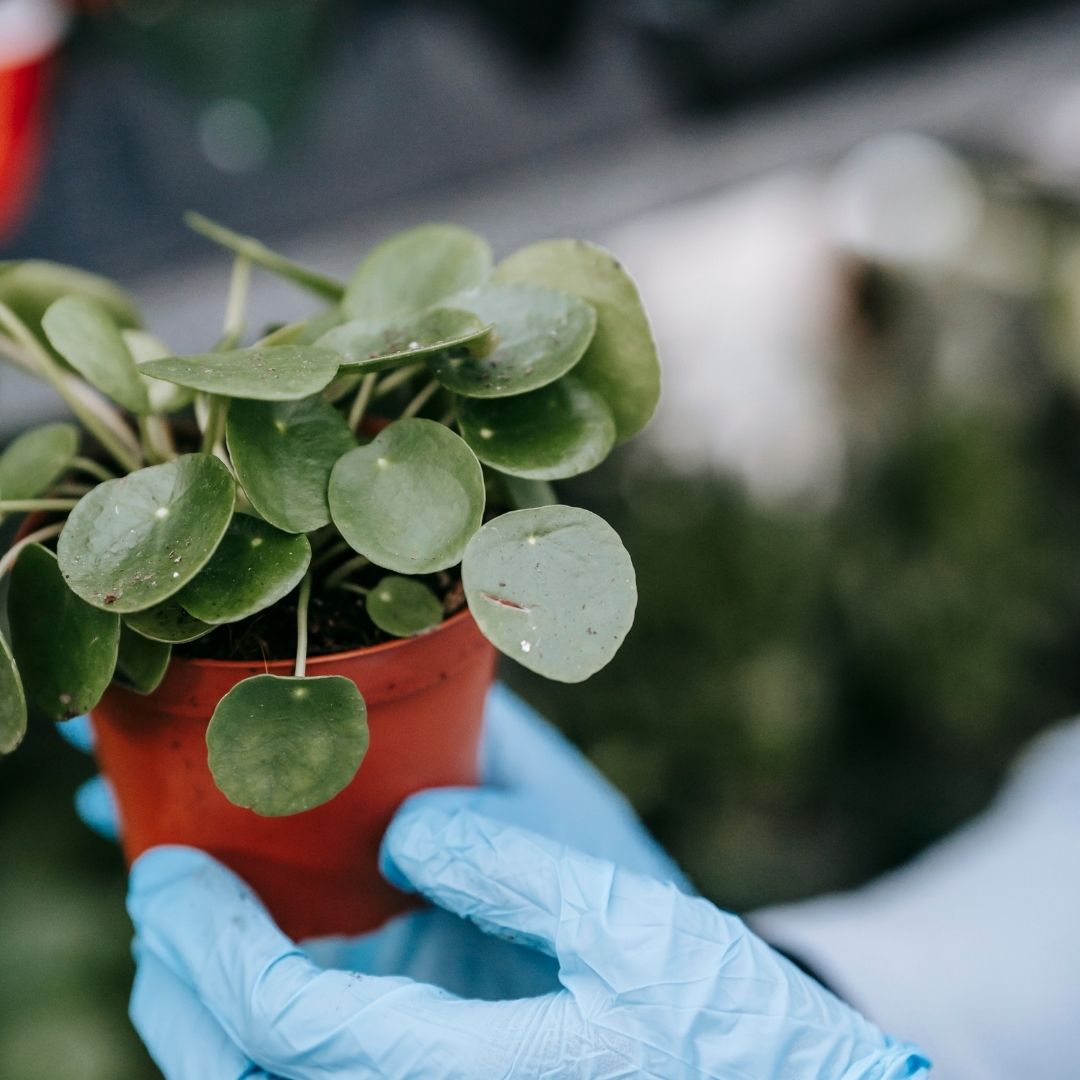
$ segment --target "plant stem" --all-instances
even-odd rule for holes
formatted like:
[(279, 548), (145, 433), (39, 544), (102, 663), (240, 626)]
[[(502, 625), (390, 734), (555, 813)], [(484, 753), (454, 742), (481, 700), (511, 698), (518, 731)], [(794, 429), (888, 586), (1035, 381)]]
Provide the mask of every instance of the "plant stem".
[(208, 395), (208, 403), (206, 420), (203, 435), (201, 449), (203, 453), (214, 453), (224, 436), (228, 409), (230, 402), (229, 398), (219, 395)]
[[(245, 326), (245, 316), (251, 272), (251, 261), (245, 254), (238, 254), (233, 265), (221, 335), (215, 347), (215, 351), (227, 351), (236, 347), (242, 339)], [(230, 399), (222, 395), (206, 394), (206, 415), (201, 446), (202, 453), (216, 453), (225, 433), (225, 423)]]
[(261, 346), (272, 346), (290, 343), (296, 335), (307, 327), (308, 319), (285, 324), (278, 327), (258, 340), (255, 344)]
[(56, 485), (49, 490), (49, 498), (72, 496), (81, 497), (93, 490), (94, 485), (87, 484), (65, 483), (61, 483)]
[(348, 419), (348, 424), (353, 433), (358, 433), (367, 407), (370, 402), (378, 377), (377, 373), (371, 372), (364, 377), (359, 390), (351, 408)]
[(433, 379), (421, 389), (408, 404), (402, 412), (400, 417), (405, 418), (415, 417), (440, 388), (441, 385), (437, 379)]
[(155, 463), (161, 463), (173, 460), (178, 455), (168, 422), (162, 414), (137, 418), (140, 436), (147, 459)]
[(338, 589), (354, 593), (363, 597), (367, 596), (370, 590), (361, 586), (348, 582), (342, 582), (337, 587)]
[(37, 340), (26, 325), (6, 304), (0, 303), (0, 324), (33, 360), (38, 374), (49, 383), (87, 429), (126, 472), (138, 470), (142, 464), (139, 447), (120, 415), (100, 398), (86, 396), (89, 387), (63, 370), (48, 351)]
[(92, 476), (101, 481), (109, 481), (117, 478), (115, 474), (94, 460), (82, 457), (74, 457), (70, 463), (71, 468)]
[(38, 378), (44, 378), (39, 370), (32, 357), (23, 349), (10, 339), (0, 339), (0, 358), (6, 360), (26, 373)]
[(332, 404), (336, 404), (355, 390), (361, 384), (363, 376), (353, 373), (336, 376), (323, 392), (323, 397)]
[(246, 257), (239, 254), (234, 263), (229, 288), (221, 337), (215, 350), (224, 351), (235, 348), (242, 338), (245, 326), (245, 316), (251, 273), (251, 261)]
[(397, 369), (383, 379), (378, 385), (372, 396), (377, 399), (382, 397), (408, 382), (412, 378), (419, 372), (424, 369), (426, 365), (422, 363), (413, 363)]
[(310, 570), (305, 576), (301, 584), (297, 608), (297, 652), (294, 673), (295, 677), (303, 677), (306, 672), (306, 668), (308, 645), (308, 616), (312, 584), (312, 576)]
[(223, 227), (197, 213), (191, 212), (184, 215), (185, 223), (193, 230), (264, 268), (287, 278), (316, 294), (334, 302), (341, 301), (345, 291), (344, 286), (334, 280), (297, 264), (266, 247), (261, 242)]
[(357, 555), (348, 560), (327, 576), (324, 585), (328, 589), (336, 587), (344, 581), (355, 571), (369, 565), (370, 560), (362, 555)]
[(14, 566), (22, 550), (35, 543), (40, 543), (60, 534), (64, 527), (64, 523), (57, 523), (43, 528), (31, 533), (13, 545), (0, 559), (0, 579)]
[(78, 503), (79, 499), (58, 499), (42, 498), (40, 499), (14, 500), (6, 500), (0, 499), (0, 513), (24, 513), (60, 511), (72, 510)]
[(351, 550), (346, 541), (342, 540), (330, 545), (316, 555), (312, 562), (312, 568), (316, 568), (324, 564), (337, 558)]

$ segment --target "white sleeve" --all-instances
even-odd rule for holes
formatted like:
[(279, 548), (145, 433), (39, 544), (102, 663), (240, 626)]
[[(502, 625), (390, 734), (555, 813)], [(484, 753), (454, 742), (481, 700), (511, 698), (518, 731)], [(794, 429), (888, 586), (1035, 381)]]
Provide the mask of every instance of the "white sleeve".
[(855, 891), (764, 910), (748, 917), (749, 924), (767, 940), (808, 963), (844, 998), (891, 1034), (914, 1041), (933, 1059), (935, 1080), (1077, 1080), (1080, 1075), (1080, 724), (1075, 720), (1039, 738), (1021, 760), (1001, 795), (986, 813), (903, 868)]

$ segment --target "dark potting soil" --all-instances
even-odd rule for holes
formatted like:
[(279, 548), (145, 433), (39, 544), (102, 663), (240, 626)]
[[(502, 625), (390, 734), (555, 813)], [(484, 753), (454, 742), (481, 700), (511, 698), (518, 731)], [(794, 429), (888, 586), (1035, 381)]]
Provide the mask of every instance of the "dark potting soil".
[[(298, 589), (278, 604), (245, 620), (219, 627), (206, 636), (188, 644), (174, 647), (175, 655), (188, 658), (243, 661), (266, 661), (290, 659), (296, 655)], [(341, 589), (320, 591), (317, 583), (309, 607), (309, 638), (308, 655), (312, 657), (354, 650), (396, 639), (374, 625), (368, 616), (361, 596)], [(419, 578), (441, 599), (446, 618), (462, 609), (466, 604), (458, 567)], [(370, 588), (387, 572), (369, 565), (349, 578), (352, 582)]]

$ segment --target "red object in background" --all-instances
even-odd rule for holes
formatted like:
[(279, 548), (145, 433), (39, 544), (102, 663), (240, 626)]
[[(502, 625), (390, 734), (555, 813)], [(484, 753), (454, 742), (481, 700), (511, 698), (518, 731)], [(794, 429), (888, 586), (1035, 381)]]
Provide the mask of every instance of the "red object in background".
[(27, 207), (40, 166), (43, 150), (49, 62), (44, 58), (17, 67), (0, 71), (0, 239), (11, 233)]
[(53, 54), (61, 40), (66, 26), (66, 18), (60, 5), (52, 0), (0, 0), (0, 240), (12, 232), (29, 205), (41, 166), (45, 140), (47, 107)]
[(294, 938), (360, 933), (374, 928), (418, 902), (388, 885), (377, 869), (380, 840), (396, 808), (407, 796), (426, 787), (476, 785), (483, 706), (494, 673), (495, 653), (466, 609), (426, 634), (352, 652), (309, 659), (307, 675), (342, 675), (355, 681), (367, 702), (371, 741), (367, 755), (352, 783), (326, 804), (290, 817), (265, 818), (231, 804), (214, 784), (207, 762), (206, 726), (220, 698), (241, 679), (263, 673), (292, 674), (292, 662), (251, 663), (174, 659), (159, 690), (147, 697), (113, 686), (92, 713), (98, 762), (117, 794), (127, 861), (156, 844), (185, 844), (206, 850), (237, 872), (254, 888), (284, 931)]

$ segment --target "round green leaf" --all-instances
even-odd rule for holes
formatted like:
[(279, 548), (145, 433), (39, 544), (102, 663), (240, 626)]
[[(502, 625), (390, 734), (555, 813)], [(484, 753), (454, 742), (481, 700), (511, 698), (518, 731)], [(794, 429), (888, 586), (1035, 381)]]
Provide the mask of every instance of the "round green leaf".
[[(152, 412), (158, 414), (177, 412), (194, 402), (195, 391), (148, 376), (140, 372), (138, 376), (146, 390)], [(159, 339), (141, 330), (121, 330), (123, 341), (137, 366), (148, 361), (169, 357), (173, 354)]]
[(172, 651), (171, 645), (147, 639), (123, 623), (121, 625), (117, 671), (123, 684), (141, 694), (148, 695), (158, 688), (168, 669)]
[(147, 391), (115, 321), (106, 308), (91, 298), (79, 296), (68, 296), (55, 301), (44, 314), (41, 325), (51, 345), (68, 363), (92, 385), (126, 409), (139, 415), (147, 415), (151, 410)]
[(239, 683), (220, 701), (207, 730), (210, 769), (219, 788), (235, 804), (269, 817), (298, 813), (329, 801), (352, 781), (365, 755), (369, 739), (365, 702), (355, 684), (342, 677), (290, 678), (262, 674)]
[(73, 425), (65, 423), (54, 423), (35, 428), (25, 433), (10, 444), (0, 457), (0, 498), (13, 500), (32, 499), (44, 492), (63, 474), (78, 451), (79, 433)]
[(143, 363), (139, 369), (143, 374), (198, 390), (229, 397), (268, 401), (284, 401), (300, 399), (317, 393), (330, 383), (336, 374), (340, 361), (338, 355), (330, 350), (311, 346), (283, 345), (257, 347), (185, 357), (168, 357)]
[(55, 556), (41, 545), (30, 545), (21, 552), (12, 573), (8, 600), (13, 652), (28, 700), (49, 718), (62, 721), (86, 712), (95, 706), (112, 680), (117, 660), (120, 625), (118, 617), (90, 606), (70, 591), (64, 581)]
[(365, 319), (354, 320), (325, 333), (316, 344), (337, 352), (342, 359), (342, 372), (363, 373), (380, 370), (427, 357), (434, 353), (449, 349), (466, 348), (482, 351), (490, 339), (492, 328), (472, 313), (450, 308), (438, 308), (391, 324)]
[(443, 385), (460, 394), (472, 397), (503, 397), (527, 392), (554, 382), (579, 362), (594, 333), (597, 315), (586, 302), (559, 290), (526, 284), (491, 285), (454, 298), (453, 305), (475, 313), (483, 322), (495, 325), (495, 348), (482, 356), (455, 349), (429, 358), (429, 367)]
[(470, 538), (480, 526), (485, 502), (485, 491), (481, 466), (465, 442), (443, 425), (424, 419), (408, 418), (389, 425), (369, 445), (356, 448), (339, 460), (330, 478), (329, 501), (333, 521), (347, 542), (377, 565), (405, 574), (430, 573), (458, 563)]
[(391, 575), (383, 578), (366, 596), (366, 611), (375, 625), (387, 633), (400, 637), (409, 637), (430, 629), (440, 624), (443, 618), (443, 608), (439, 599), (424, 583), (413, 578)]
[(294, 402), (275, 403), (234, 401), (227, 418), (227, 443), (237, 475), (253, 505), (265, 519), (284, 531), (297, 533), (314, 531), (330, 522), (327, 492), (331, 472), (337, 460), (357, 444), (340, 412), (317, 395)]
[(598, 516), (577, 507), (549, 506), (509, 513), (487, 523), (471, 540), (463, 561), (463, 583), (471, 611), (484, 635), (500, 650), (536, 673), (561, 682), (580, 682), (605, 666), (616, 652), (632, 624), (637, 598), (635, 577), (630, 558), (614, 530)]
[(10, 753), (19, 745), (25, 735), (27, 724), (27, 709), (26, 700), (20, 676), (9, 647), (5, 639), (0, 634), (0, 754)]
[(660, 370), (655, 343), (635, 284), (620, 263), (606, 249), (578, 240), (550, 240), (531, 245), (511, 255), (498, 266), (493, 277), (498, 281), (525, 281), (558, 287), (586, 300), (595, 308), (598, 319), (595, 335), (575, 374), (605, 399), (614, 416), (619, 440), (627, 439), (645, 426), (655, 410), (660, 393)]
[(610, 411), (601, 398), (571, 374), (553, 384), (530, 393), (502, 399), (459, 398), (458, 413), (462, 434), (481, 462), (508, 474), (535, 480), (553, 480), (571, 477), (592, 469), (607, 457), (615, 441), (615, 425)]
[(288, 594), (300, 583), (310, 563), (312, 550), (306, 536), (283, 532), (261, 519), (242, 514), (236, 514), (216, 551), (205, 567), (176, 597), (182, 607), (202, 622), (214, 625), (235, 622), (268, 608)]
[(103, 306), (117, 324), (124, 327), (139, 326), (139, 316), (132, 298), (112, 282), (102, 277), (75, 268), (41, 260), (30, 260), (0, 265), (0, 302), (7, 306), (46, 344), (46, 339), (39, 329), (44, 312), (57, 300), (68, 295), (87, 296)]
[(143, 637), (156, 642), (170, 644), (182, 644), (197, 640), (211, 632), (214, 627), (193, 617), (173, 598), (143, 611), (126, 614), (123, 618), (124, 624)]
[(376, 246), (358, 267), (347, 286), (342, 305), (349, 317), (382, 320), (399, 314), (422, 310), (453, 294), (481, 284), (489, 277), (492, 265), (491, 250), (483, 238), (461, 227), (444, 224), (431, 224), (403, 231)]
[(227, 468), (213, 455), (191, 454), (162, 465), (145, 468), (120, 479), (101, 484), (81, 500), (71, 514), (58, 543), (59, 564), (69, 587), (91, 605), (120, 614), (145, 610), (178, 593), (204, 567), (217, 548), (232, 518), (236, 486)]

